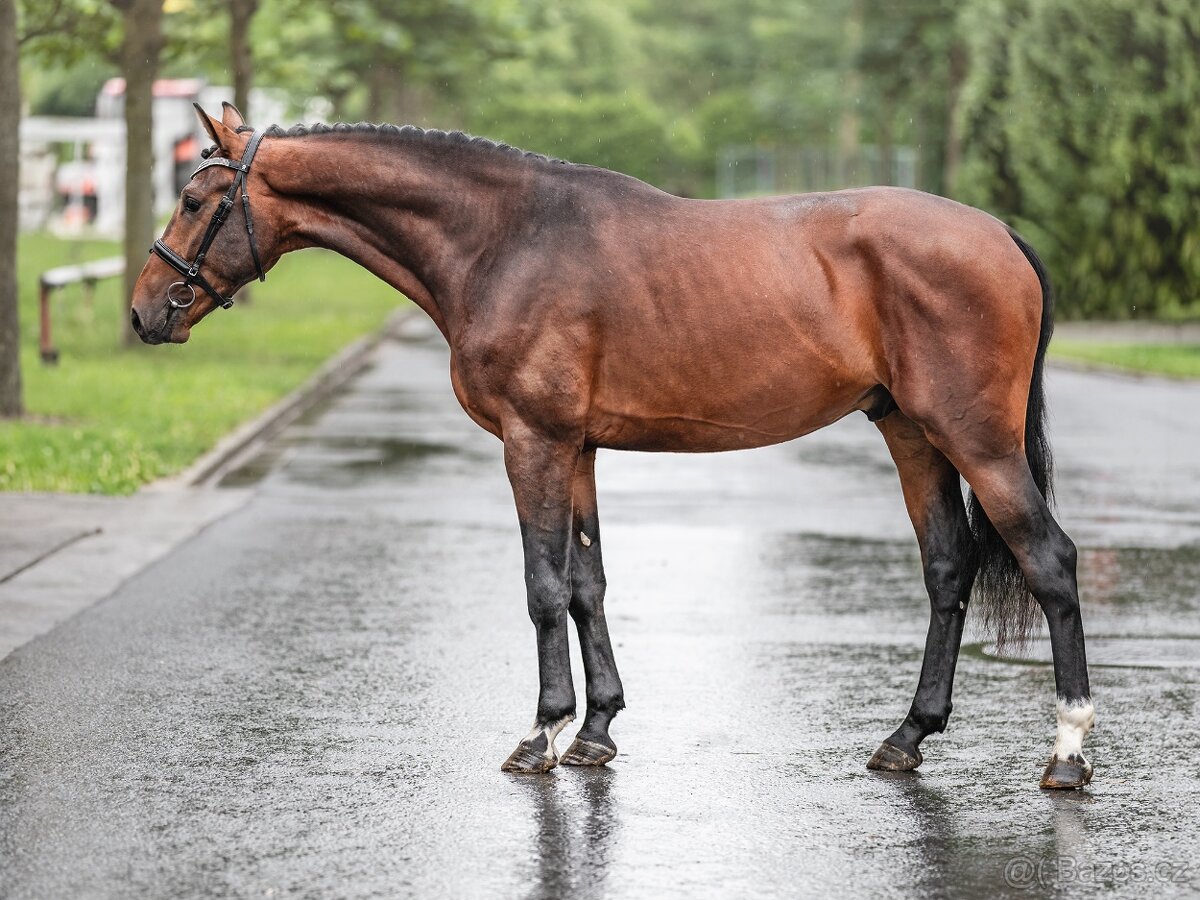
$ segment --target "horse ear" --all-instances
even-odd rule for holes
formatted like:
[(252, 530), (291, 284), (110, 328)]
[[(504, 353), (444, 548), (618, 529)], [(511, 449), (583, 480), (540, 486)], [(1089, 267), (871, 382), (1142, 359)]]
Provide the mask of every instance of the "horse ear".
[(194, 102), (193, 106), (201, 123), (218, 148), (227, 149), (233, 144), (234, 130), (229, 128), (221, 121), (210, 116), (201, 108), (199, 104)]
[(246, 124), (242, 115), (238, 109), (231, 103), (223, 100), (222, 105), (223, 110), (222, 121), (225, 126), (231, 130), (235, 131)]

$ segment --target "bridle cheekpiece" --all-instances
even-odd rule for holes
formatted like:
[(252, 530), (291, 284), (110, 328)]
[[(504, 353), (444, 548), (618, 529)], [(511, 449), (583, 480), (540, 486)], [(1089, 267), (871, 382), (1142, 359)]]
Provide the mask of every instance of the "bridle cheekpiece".
[(192, 179), (203, 170), (215, 165), (235, 169), (235, 178), (214, 212), (194, 260), (190, 263), (159, 239), (154, 242), (151, 251), (184, 276), (182, 281), (173, 282), (167, 289), (167, 301), (172, 308), (185, 309), (195, 302), (195, 284), (204, 290), (220, 307), (227, 309), (233, 306), (233, 299), (220, 295), (200, 272), (207, 253), (226, 220), (240, 187), (247, 235), (258, 279), (266, 282), (257, 248), (250, 208), (247, 180), (251, 165), (264, 134), (260, 129), (252, 133), (241, 159), (236, 161), (224, 158), (210, 156), (211, 151), (205, 152), (205, 158), (191, 175)]

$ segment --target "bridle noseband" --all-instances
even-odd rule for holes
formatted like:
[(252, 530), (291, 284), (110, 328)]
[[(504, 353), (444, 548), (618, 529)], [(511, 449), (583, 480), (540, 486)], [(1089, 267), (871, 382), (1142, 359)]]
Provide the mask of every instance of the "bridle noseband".
[[(230, 187), (220, 202), (210, 221), (194, 260), (190, 263), (170, 248), (160, 239), (155, 241), (150, 252), (156, 254), (184, 277), (182, 281), (173, 282), (167, 289), (167, 301), (173, 309), (184, 309), (196, 302), (194, 285), (198, 285), (220, 306), (225, 309), (232, 307), (234, 299), (221, 296), (199, 271), (212, 244), (225, 221), (240, 187), (242, 191), (241, 197), (247, 234), (258, 280), (266, 282), (256, 244), (247, 185), (248, 172), (264, 133), (256, 129), (251, 137), (240, 160), (236, 161), (217, 157), (206, 158), (191, 175), (192, 179), (203, 170), (213, 166), (233, 168), (237, 173)], [(189, 293), (185, 296), (182, 289), (187, 289)]]

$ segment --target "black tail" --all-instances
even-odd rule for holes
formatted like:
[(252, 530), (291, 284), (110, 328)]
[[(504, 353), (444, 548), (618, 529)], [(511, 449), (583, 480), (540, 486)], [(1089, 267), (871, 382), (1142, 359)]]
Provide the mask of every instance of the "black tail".
[[(968, 503), (970, 524), (976, 543), (979, 566), (975, 587), (975, 600), (982, 612), (985, 625), (994, 636), (998, 648), (1022, 644), (1041, 617), (1040, 608), (1028, 590), (1022, 573), (1012, 553), (993, 526), (975, 495), (972, 491)], [(1051, 449), (1046, 433), (1046, 411), (1043, 380), (1045, 355), (1054, 327), (1054, 301), (1052, 288), (1043, 264), (1033, 249), (1013, 229), (1009, 233), (1034, 270), (1041, 285), (1043, 301), (1040, 333), (1028, 397), (1025, 430), (1025, 452), (1034, 482), (1047, 501), (1051, 500), (1053, 463)]]

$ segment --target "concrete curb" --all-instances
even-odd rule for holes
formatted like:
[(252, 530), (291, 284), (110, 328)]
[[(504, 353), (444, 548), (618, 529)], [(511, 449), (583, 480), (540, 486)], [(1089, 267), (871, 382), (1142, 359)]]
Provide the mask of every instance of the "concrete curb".
[(1164, 382), (1174, 384), (1200, 384), (1200, 378), (1139, 370), (1087, 360), (1083, 360), (1050, 354), (1047, 358), (1047, 364), (1053, 368), (1085, 374), (1109, 376), (1134, 381)]
[(0, 581), (0, 659), (109, 596), (124, 582), (160, 560), (204, 528), (243, 506), (253, 494), (248, 491), (161, 491), (124, 496), (23, 494), (3, 496), (1, 514), (8, 537), (17, 522), (26, 532), (47, 529), (61, 537), (24, 563), (11, 568)]
[(242, 424), (219, 440), (214, 447), (181, 472), (144, 485), (141, 491), (160, 492), (213, 485), (254, 447), (273, 437), (364, 368), (372, 351), (385, 339), (399, 332), (404, 322), (417, 311), (415, 307), (406, 307), (392, 314), (380, 329), (353, 342), (323, 364), (305, 382), (255, 418)]
[(1200, 322), (1106, 321), (1101, 320), (1085, 321), (1068, 320), (1055, 323), (1055, 337), (1071, 341), (1099, 344), (1160, 344), (1164, 345), (1200, 343)]

